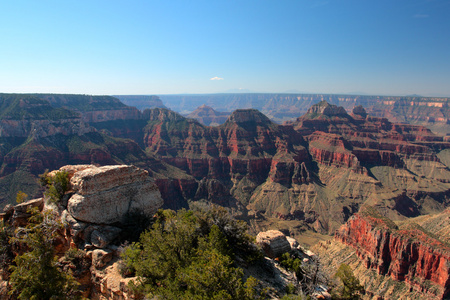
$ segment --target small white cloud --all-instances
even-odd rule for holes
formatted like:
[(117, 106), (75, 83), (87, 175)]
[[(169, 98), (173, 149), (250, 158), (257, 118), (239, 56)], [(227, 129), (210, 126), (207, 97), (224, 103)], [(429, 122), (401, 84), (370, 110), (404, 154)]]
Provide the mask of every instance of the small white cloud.
[(427, 14), (416, 14), (412, 17), (417, 18), (427, 18), (430, 16)]
[(222, 78), (215, 76), (217, 77), (210, 78), (210, 80), (224, 80), (224, 78)]

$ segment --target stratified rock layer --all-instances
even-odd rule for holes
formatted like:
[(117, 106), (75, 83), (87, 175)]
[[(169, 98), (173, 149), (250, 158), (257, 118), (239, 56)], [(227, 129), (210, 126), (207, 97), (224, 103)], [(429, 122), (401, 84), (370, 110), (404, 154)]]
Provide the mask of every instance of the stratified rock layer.
[(335, 239), (355, 249), (358, 256), (365, 264), (367, 268), (375, 269), (379, 274), (389, 276), (398, 281), (404, 281), (417, 288), (425, 294), (433, 294), (438, 298), (444, 298), (450, 294), (450, 248), (440, 240), (427, 234), (418, 224), (410, 223), (399, 228), (390, 220), (382, 217), (372, 208), (364, 208), (358, 213), (351, 217), (335, 234)]
[(136, 211), (148, 215), (154, 214), (158, 208), (162, 207), (163, 201), (157, 187), (150, 178), (147, 171), (138, 168), (134, 166), (121, 165), (117, 166), (91, 167), (78, 172), (75, 172), (70, 182), (75, 193), (69, 200), (68, 205), (68, 211), (77, 220), (91, 223), (102, 224), (109, 224), (121, 221), (126, 214)]

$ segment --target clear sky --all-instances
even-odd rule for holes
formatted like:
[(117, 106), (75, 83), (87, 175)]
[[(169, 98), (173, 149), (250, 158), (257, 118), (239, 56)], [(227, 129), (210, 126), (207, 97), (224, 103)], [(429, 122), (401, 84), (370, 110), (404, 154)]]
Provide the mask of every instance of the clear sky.
[(146, 94), (213, 93), (241, 89), (258, 92), (363, 93), (367, 94), (398, 95), (450, 96), (450, 0), (295, 0), (260, 0), (256, 1), (238, 0), (179, 1), (165, 0), (154, 1), (76, 0), (0, 0), (0, 92), (24, 92), (98, 94)]

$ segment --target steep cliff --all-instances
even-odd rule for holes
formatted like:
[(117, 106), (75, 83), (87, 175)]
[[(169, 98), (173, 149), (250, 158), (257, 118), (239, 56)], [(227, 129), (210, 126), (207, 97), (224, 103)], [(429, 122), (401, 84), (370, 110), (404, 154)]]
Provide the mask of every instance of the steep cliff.
[(409, 221), (398, 226), (388, 219), (383, 217), (372, 207), (365, 207), (347, 221), (335, 234), (336, 240), (355, 249), (357, 255), (363, 262), (366, 268), (373, 269), (380, 275), (388, 276), (397, 281), (404, 281), (423, 294), (437, 297), (441, 299), (446, 297), (450, 291), (450, 249), (447, 243), (443, 242), (417, 224)]
[(300, 182), (306, 182), (310, 180), (306, 166), (301, 164), (307, 159), (307, 149), (301, 144), (305, 141), (290, 128), (273, 124), (267, 117), (255, 110), (240, 110), (233, 112), (224, 124), (216, 127), (206, 127), (191, 119), (186, 119), (171, 111), (156, 109), (148, 112), (149, 122), (145, 129), (146, 133), (144, 142), (147, 149), (164, 161), (181, 169), (200, 180), (200, 185), (196, 198), (203, 198), (224, 204), (230, 201), (238, 201), (242, 204), (246, 204), (254, 188), (268, 179), (282, 183), (289, 184), (293, 181)]

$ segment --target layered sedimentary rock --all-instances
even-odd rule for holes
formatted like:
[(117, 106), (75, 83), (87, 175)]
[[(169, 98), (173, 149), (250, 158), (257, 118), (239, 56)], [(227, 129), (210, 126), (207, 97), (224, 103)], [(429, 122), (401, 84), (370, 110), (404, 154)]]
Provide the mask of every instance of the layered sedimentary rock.
[[(236, 110), (223, 125), (215, 127), (206, 127), (191, 119), (186, 119), (175, 113), (165, 110), (157, 109), (147, 112), (150, 121), (146, 131), (144, 142), (148, 150), (163, 160), (185, 171), (199, 180), (215, 180), (214, 184), (218, 191), (223, 190), (231, 191), (235, 198), (241, 197), (243, 202), (247, 201), (253, 188), (270, 178), (274, 181), (289, 184), (293, 181), (298, 182), (306, 182), (310, 180), (306, 166), (301, 164), (307, 159), (307, 149), (301, 144), (305, 141), (291, 129), (272, 123), (267, 117), (255, 110)], [(208, 199), (213, 199), (215, 195), (205, 192), (210, 184), (201, 184), (202, 190), (196, 195), (201, 196), (206, 195)]]
[[(208, 127), (170, 111), (162, 109), (148, 110), (144, 113), (149, 120), (145, 129), (144, 144), (147, 150), (166, 162), (184, 171), (198, 180), (197, 190), (194, 199), (203, 199), (224, 205), (245, 205), (252, 215), (262, 212), (268, 217), (276, 217), (288, 220), (297, 219), (305, 222), (316, 230), (323, 232), (331, 232), (344, 222), (367, 200), (384, 206), (387, 214), (391, 210), (396, 211), (399, 218), (438, 209), (448, 202), (447, 196), (450, 186), (446, 186), (450, 173), (448, 167), (441, 162), (437, 154), (450, 146), (442, 137), (434, 135), (431, 131), (423, 127), (404, 124), (393, 124), (386, 119), (369, 117), (363, 107), (356, 107), (350, 116), (343, 108), (324, 102), (311, 106), (306, 114), (294, 122), (278, 125), (254, 109), (235, 110), (225, 123), (216, 127)], [(408, 212), (399, 205), (391, 204), (397, 201), (397, 192), (388, 193), (395, 190), (395, 185), (406, 189), (405, 197), (410, 199), (412, 212)], [(439, 191), (431, 196), (438, 204), (433, 209), (431, 203), (420, 204), (423, 198), (429, 196), (433, 186)]]
[(72, 188), (75, 193), (69, 200), (68, 205), (68, 212), (76, 219), (80, 221), (99, 224), (110, 224), (116, 222), (120, 222), (127, 213), (138, 212), (147, 215), (152, 215), (162, 206), (163, 202), (157, 187), (148, 176), (148, 172), (132, 166), (121, 165), (117, 166), (91, 167), (74, 173), (70, 181)]
[(38, 94), (37, 96), (50, 102), (52, 106), (57, 108), (64, 107), (76, 111), (80, 113), (83, 121), (89, 123), (94, 123), (115, 120), (138, 119), (140, 118), (140, 113), (137, 108), (128, 106), (122, 103), (119, 99), (109, 96), (72, 95), (54, 94)]
[(156, 108), (167, 108), (158, 96), (138, 95), (117, 95), (113, 97), (115, 97), (121, 101), (126, 105), (135, 107), (141, 110)]
[[(62, 133), (45, 137), (23, 138), (19, 141), (7, 140), (0, 148), (0, 184), (7, 186), (11, 182), (27, 177), (15, 172), (23, 172), (35, 176), (46, 169), (59, 168), (63, 164), (94, 163), (102, 165), (122, 163), (135, 164), (149, 171), (161, 191), (166, 207), (176, 209), (187, 206), (190, 200), (204, 200), (231, 207), (242, 215), (272, 217), (288, 220), (296, 220), (317, 231), (331, 233), (367, 201), (384, 208), (383, 213), (397, 219), (442, 210), (449, 202), (450, 172), (447, 165), (450, 143), (421, 126), (391, 123), (388, 119), (372, 117), (361, 107), (356, 107), (352, 114), (347, 114), (344, 109), (326, 102), (320, 102), (294, 122), (277, 125), (255, 109), (243, 109), (233, 112), (224, 124), (211, 128), (166, 109), (148, 109), (138, 113), (137, 119), (123, 119), (118, 115), (109, 120), (91, 123), (98, 130), (80, 135)], [(105, 106), (105, 111), (118, 111), (127, 107), (111, 97), (81, 97), (66, 95), (47, 95), (49, 102), (63, 113), (69, 108), (76, 109), (79, 114)], [(113, 138), (109, 135), (132, 138), (136, 142)], [(7, 195), (11, 199), (17, 191), (11, 188)], [(36, 190), (26, 192), (30, 194), (37, 194)], [(138, 147), (145, 147), (145, 152)]]
[(367, 268), (376, 270), (378, 274), (388, 276), (398, 281), (404, 281), (413, 286), (417, 287), (423, 294), (430, 294), (443, 299), (450, 294), (450, 249), (446, 244), (424, 230), (421, 226), (411, 222), (398, 226), (390, 220), (383, 217), (373, 208), (366, 207), (350, 218), (335, 234), (335, 239), (355, 249), (357, 255), (364, 263)]

